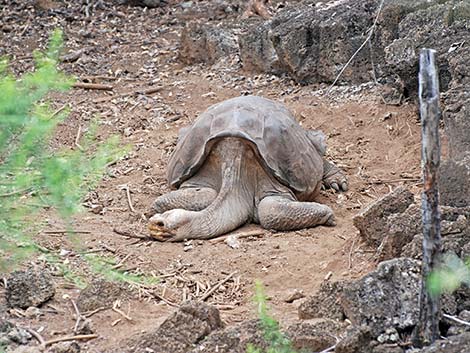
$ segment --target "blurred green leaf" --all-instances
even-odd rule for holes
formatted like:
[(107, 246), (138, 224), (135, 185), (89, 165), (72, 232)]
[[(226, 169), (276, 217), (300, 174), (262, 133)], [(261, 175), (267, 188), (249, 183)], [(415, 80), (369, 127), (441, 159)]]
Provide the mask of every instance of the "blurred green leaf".
[(55, 210), (68, 221), (72, 215), (80, 210), (83, 197), (93, 188), (102, 177), (108, 165), (125, 155), (127, 149), (120, 147), (118, 137), (112, 137), (102, 143), (95, 140), (98, 122), (94, 122), (80, 142), (81, 149), (69, 149), (53, 150), (49, 144), (58, 124), (66, 118), (68, 112), (55, 113), (45, 99), (51, 91), (64, 91), (70, 88), (74, 80), (57, 69), (60, 52), (63, 43), (61, 30), (56, 30), (52, 33), (46, 52), (36, 51), (34, 54), (36, 69), (18, 78), (13, 77), (8, 70), (8, 61), (4, 56), (0, 60), (0, 210), (0, 271), (7, 271), (31, 256), (38, 248), (32, 235), (37, 233), (40, 227), (40, 220), (36, 217), (39, 211), (47, 207)]

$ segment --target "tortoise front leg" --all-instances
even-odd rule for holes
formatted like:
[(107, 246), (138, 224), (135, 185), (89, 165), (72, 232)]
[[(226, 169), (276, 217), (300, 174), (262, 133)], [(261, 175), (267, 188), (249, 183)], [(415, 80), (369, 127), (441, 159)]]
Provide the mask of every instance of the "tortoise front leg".
[(335, 164), (329, 161), (325, 160), (323, 164), (324, 168), (323, 179), (323, 184), (325, 188), (332, 188), (337, 191), (348, 191), (348, 185), (347, 181), (346, 176), (342, 170), (338, 168)]
[(158, 197), (155, 201), (152, 208), (154, 214), (157, 213), (161, 213), (173, 209), (183, 209), (191, 211), (199, 211), (204, 209), (212, 203), (218, 194), (214, 189), (207, 187), (186, 187), (171, 192)]
[(311, 202), (302, 202), (294, 201), (284, 196), (269, 196), (262, 199), (258, 206), (258, 214), (260, 225), (264, 228), (282, 231), (295, 230), (312, 227), (317, 225), (334, 226), (335, 224), (333, 212), (330, 207), (319, 203)]

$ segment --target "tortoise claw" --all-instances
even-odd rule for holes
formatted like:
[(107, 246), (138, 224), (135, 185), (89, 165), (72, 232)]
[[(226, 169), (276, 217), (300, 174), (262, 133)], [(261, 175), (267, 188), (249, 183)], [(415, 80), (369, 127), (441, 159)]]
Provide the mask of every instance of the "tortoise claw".
[(337, 183), (335, 182), (334, 181), (331, 185), (331, 188), (335, 189), (334, 190), (339, 192), (340, 190), (340, 189)]
[(148, 227), (150, 235), (150, 237), (158, 241), (166, 242), (167, 241), (171, 241), (176, 235), (174, 232), (164, 226), (164, 223), (160, 220), (159, 219), (158, 215), (154, 215), (150, 220)]

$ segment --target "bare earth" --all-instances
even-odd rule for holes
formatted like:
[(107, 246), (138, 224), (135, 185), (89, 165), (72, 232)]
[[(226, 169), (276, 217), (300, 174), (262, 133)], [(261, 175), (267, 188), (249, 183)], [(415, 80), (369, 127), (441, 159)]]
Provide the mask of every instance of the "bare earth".
[[(183, 300), (200, 297), (218, 281), (235, 274), (206, 300), (220, 307), (223, 321), (229, 324), (256, 316), (252, 299), (255, 279), (260, 279), (265, 285), (273, 315), (285, 326), (297, 318), (297, 308), (301, 300), (289, 304), (284, 301), (296, 289), (312, 295), (324, 279), (357, 278), (374, 267), (374, 250), (361, 245), (351, 219), (360, 209), (402, 183), (418, 192), (420, 167), (419, 127), (415, 105), (385, 106), (372, 85), (335, 88), (328, 98), (323, 93), (327, 87), (299, 86), (289, 79), (243, 72), (237, 57), (232, 57), (212, 66), (203, 65), (183, 66), (178, 59), (178, 35), (185, 21), (176, 9), (172, 15), (166, 10), (121, 7), (91, 10), (90, 18), (78, 4), (69, 6), (70, 14), (46, 14), (28, 5), (26, 10), (12, 6), (0, 12), (18, 14), (22, 20), (0, 23), (4, 26), (0, 33), (0, 54), (9, 54), (12, 58), (14, 71), (18, 73), (30, 68), (33, 48), (44, 46), (47, 33), (58, 24), (66, 33), (65, 55), (79, 52), (77, 61), (62, 63), (63, 70), (89, 82), (113, 85), (113, 93), (96, 90), (73, 89), (66, 94), (53, 96), (54, 107), (60, 108), (66, 104), (70, 107), (69, 118), (61, 125), (53, 146), (74, 146), (77, 135), (85, 132), (92, 117), (98, 115), (101, 121), (100, 140), (112, 134), (119, 134), (123, 144), (130, 144), (133, 148), (126, 158), (111, 166), (107, 175), (85, 202), (87, 210), (75, 218), (74, 226), (85, 249), (116, 258), (121, 270), (160, 277), (160, 283), (148, 292), (134, 287), (135, 298), (122, 300), (121, 309), (133, 319), (129, 320), (109, 308), (92, 315), (93, 329), (100, 337), (83, 344), (82, 351), (97, 352), (119, 346), (119, 342), (134, 334), (154, 328)], [(225, 242), (197, 241), (186, 243), (161, 243), (147, 239), (137, 239), (147, 235), (145, 214), (156, 197), (168, 191), (165, 178), (167, 161), (175, 144), (178, 129), (191, 123), (198, 114), (214, 103), (246, 93), (259, 95), (284, 102), (305, 127), (322, 129), (328, 136), (328, 158), (339, 164), (348, 174), (351, 189), (346, 194), (323, 191), (320, 201), (334, 208), (338, 225), (332, 228), (322, 227), (287, 233), (272, 233), (265, 230), (262, 235), (240, 239), (240, 248), (231, 248)], [(17, 318), (16, 322), (40, 332), (47, 339), (72, 333), (76, 321), (71, 299), (77, 299), (80, 290), (63, 277), (56, 277), (58, 292), (50, 303), (45, 305), (39, 318)], [(64, 224), (50, 212), (43, 232), (37, 238), (41, 245), (62, 254), (61, 258), (88, 281), (94, 277), (73, 249), (67, 235), (50, 232), (64, 230)], [(160, 86), (157, 92), (146, 94), (128, 94)], [(54, 1), (43, 1), (44, 6), (54, 8)], [(126, 186), (131, 193), (126, 197)]]

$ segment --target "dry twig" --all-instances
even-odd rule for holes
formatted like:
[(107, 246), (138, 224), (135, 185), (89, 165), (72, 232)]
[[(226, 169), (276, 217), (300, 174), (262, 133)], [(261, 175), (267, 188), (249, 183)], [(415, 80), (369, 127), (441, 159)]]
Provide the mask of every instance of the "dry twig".
[(256, 230), (247, 231), (243, 231), (232, 233), (213, 239), (209, 240), (210, 244), (215, 244), (223, 242), (229, 238), (230, 237), (234, 237), (238, 239), (245, 238), (252, 236), (262, 236), (265, 234), (265, 230), (260, 229), (256, 229)]
[(121, 306), (120, 305), (119, 301), (115, 301), (113, 305), (112, 310), (116, 312), (122, 316), (127, 320), (129, 321), (133, 321), (133, 319), (117, 307)]
[(93, 100), (94, 103), (100, 103), (112, 100), (116, 98), (120, 98), (123, 97), (136, 95), (138, 94), (149, 95), (160, 91), (163, 87), (159, 86), (160, 87), (155, 87), (142, 90), (142, 89), (137, 90), (133, 91), (130, 91), (122, 93)]
[(206, 300), (222, 285), (232, 278), (235, 273), (236, 275), (236, 271), (230, 274), (224, 279), (219, 282), (207, 291), (200, 299), (201, 302)]
[(93, 339), (99, 337), (97, 334), (85, 334), (87, 335), (83, 335), (67, 336), (61, 337), (45, 341), (44, 344), (45, 348), (46, 347), (55, 343), (67, 341), (80, 340), (84, 340)]
[(94, 90), (113, 90), (113, 86), (104, 84), (87, 83), (81, 82), (75, 82), (72, 87), (75, 88), (87, 89)]
[(44, 339), (38, 332), (30, 328), (23, 328), (32, 335), (38, 342), (41, 346), (44, 346), (46, 341)]
[(131, 212), (136, 213), (136, 211), (133, 206), (131, 198), (129, 186), (127, 184), (122, 186), (121, 185), (121, 190), (125, 190), (126, 194), (126, 195), (128, 206)]
[(465, 321), (458, 318), (457, 317), (446, 314), (443, 314), (443, 317), (456, 322), (460, 324), (465, 326), (470, 327), (470, 322)]
[(77, 333), (79, 324), (83, 317), (80, 312), (74, 300), (72, 299), (70, 299), (71, 302), (75, 311), (76, 315), (76, 322), (73, 331), (75, 333)]

